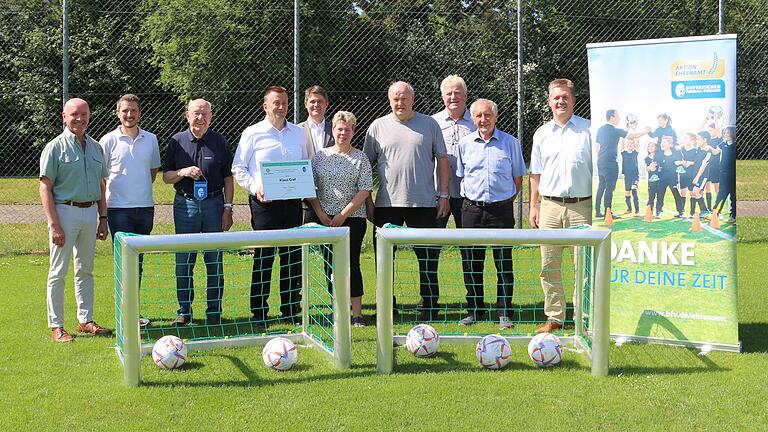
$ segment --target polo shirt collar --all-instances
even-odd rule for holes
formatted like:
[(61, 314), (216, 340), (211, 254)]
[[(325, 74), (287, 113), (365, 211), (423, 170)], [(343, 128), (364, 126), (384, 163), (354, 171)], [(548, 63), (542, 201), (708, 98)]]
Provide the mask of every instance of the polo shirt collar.
[[(123, 136), (128, 136), (129, 138), (129, 135), (125, 134), (122, 130), (120, 126), (119, 125), (116, 129), (118, 135)], [(137, 139), (144, 136), (145, 131), (143, 129), (139, 128), (138, 129)]]
[(189, 127), (186, 131), (188, 138), (190, 142), (195, 143), (199, 141), (201, 142), (205, 142), (210, 129), (200, 138), (194, 137), (196, 136), (192, 133), (190, 128)]

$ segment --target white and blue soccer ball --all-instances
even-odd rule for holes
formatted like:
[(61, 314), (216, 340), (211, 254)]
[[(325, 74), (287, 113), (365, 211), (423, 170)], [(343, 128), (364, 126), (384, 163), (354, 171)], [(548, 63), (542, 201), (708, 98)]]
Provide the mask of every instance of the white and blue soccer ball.
[(264, 347), (262, 351), (262, 356), (265, 366), (271, 369), (278, 370), (289, 370), (295, 365), (298, 359), (298, 350), (294, 343), (288, 339), (281, 337), (277, 337), (270, 340)]
[(490, 334), (481, 339), (476, 346), (476, 356), (479, 363), (484, 367), (488, 369), (501, 369), (508, 365), (512, 356), (512, 352), (510, 344), (503, 336), (496, 334)]
[(418, 357), (429, 357), (433, 356), (438, 352), (440, 341), (439, 335), (435, 329), (431, 326), (426, 324), (418, 324), (411, 329), (407, 334), (406, 339), (406, 348), (414, 355)]
[(558, 337), (550, 333), (540, 333), (532, 338), (528, 346), (528, 353), (532, 361), (538, 366), (542, 368), (552, 367), (557, 365), (561, 362), (562, 356), (562, 344)]
[(160, 338), (153, 346), (152, 355), (154, 362), (158, 367), (165, 369), (175, 369), (180, 367), (187, 361), (187, 347), (181, 339), (173, 335), (167, 335)]

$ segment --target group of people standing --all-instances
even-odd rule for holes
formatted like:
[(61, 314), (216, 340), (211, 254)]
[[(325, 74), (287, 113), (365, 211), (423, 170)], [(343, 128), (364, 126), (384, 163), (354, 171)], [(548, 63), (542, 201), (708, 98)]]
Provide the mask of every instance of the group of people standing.
[[(701, 217), (711, 216), (714, 210), (720, 215), (725, 204), (730, 203), (729, 215), (734, 220), (736, 216), (735, 193), (735, 147), (736, 127), (721, 127), (722, 108), (713, 106), (697, 132), (685, 132), (679, 139), (668, 114), (662, 113), (657, 116), (657, 127), (653, 131), (649, 126), (638, 132), (638, 118), (631, 114), (626, 117), (626, 129), (619, 128), (620, 117), (617, 110), (609, 109), (606, 113), (607, 123), (598, 129), (596, 139), (598, 148), (597, 167), (599, 180), (595, 205), (595, 217), (605, 217), (604, 211), (612, 208), (612, 199), (619, 172), (617, 157), (620, 150), (621, 172), (624, 176), (625, 189), (626, 215), (641, 216), (638, 195), (639, 173), (639, 138), (647, 133), (647, 152), (643, 159), (648, 182), (648, 199), (645, 205), (650, 207), (651, 213), (657, 219), (662, 217), (667, 189), (672, 194), (675, 206), (674, 217), (685, 218), (686, 199), (689, 200), (688, 219), (692, 219), (697, 213)], [(622, 217), (613, 212), (614, 219)]]
[[(338, 111), (329, 122), (325, 116), (330, 102), (326, 90), (314, 85), (303, 94), (308, 120), (297, 125), (287, 122), (288, 96), (285, 87), (269, 86), (263, 94), (264, 119), (244, 130), (233, 155), (225, 137), (211, 128), (212, 106), (204, 98), (189, 101), (184, 115), (190, 127), (170, 138), (162, 163), (156, 136), (139, 128), (140, 101), (134, 94), (120, 97), (115, 108), (120, 125), (97, 142), (85, 134), (91, 113), (84, 99), (70, 99), (64, 106), (65, 131), (45, 147), (41, 156), (40, 194), (49, 224), (51, 260), (48, 282), (48, 321), (53, 341), (68, 342), (74, 338), (64, 329), (63, 308), (64, 281), (71, 255), (75, 262), (75, 293), (78, 306), (78, 331), (101, 335), (111, 332), (93, 321), (93, 264), (96, 237), (104, 241), (108, 232), (151, 233), (154, 214), (151, 188), (159, 168), (164, 182), (174, 186), (173, 214), (176, 233), (221, 232), (232, 227), (235, 181), (248, 192), (253, 230), (288, 229), (308, 222), (349, 227), (352, 317), (354, 326), (365, 326), (362, 314), (363, 281), (359, 257), (369, 219), (378, 228), (388, 223), (423, 228), (446, 227), (451, 214), (457, 228), (514, 228), (513, 203), (521, 189), (526, 168), (519, 140), (497, 128), (498, 106), (489, 99), (476, 99), (467, 110), (467, 88), (463, 78), (453, 75), (444, 79), (440, 87), (445, 109), (431, 116), (414, 112), (414, 87), (400, 80), (387, 88), (391, 113), (374, 120), (366, 132), (362, 152), (351, 145), (358, 121), (352, 112)], [(559, 228), (591, 222), (591, 138), (588, 121), (573, 114), (575, 100), (573, 83), (561, 78), (549, 84), (548, 99), (554, 118), (535, 133), (530, 165), (531, 191), (530, 222), (533, 228)], [(276, 249), (280, 259), (280, 319), (294, 321), (300, 312), (301, 280), (301, 254), (299, 246), (257, 248), (254, 252), (250, 292), (250, 312), (256, 329), (267, 329), (269, 309), (268, 300)], [(311, 159), (316, 189), (316, 198), (276, 200), (266, 199), (260, 171), (260, 162), (297, 161)], [(562, 247), (542, 247), (542, 280), (548, 322), (536, 331), (550, 331), (561, 328), (566, 313), (560, 270)], [(488, 318), (483, 289), (484, 246), (461, 248), (468, 314), (459, 324), (468, 325)], [(418, 260), (420, 285), (419, 320), (439, 320), (438, 248), (413, 247)], [(493, 247), (497, 277), (497, 299), (493, 307), (501, 329), (513, 327), (512, 302), (513, 287), (512, 248)], [(189, 325), (193, 316), (193, 270), (197, 253), (179, 252), (175, 257), (178, 312), (175, 325)], [(206, 324), (221, 323), (224, 276), (221, 251), (203, 252), (207, 275)], [(372, 195), (374, 170), (380, 183), (374, 202)]]

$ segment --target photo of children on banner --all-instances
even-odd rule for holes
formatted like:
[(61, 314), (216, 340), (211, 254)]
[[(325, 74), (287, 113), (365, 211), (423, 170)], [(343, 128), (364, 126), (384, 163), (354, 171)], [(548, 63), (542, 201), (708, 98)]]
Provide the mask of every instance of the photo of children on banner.
[[(626, 116), (626, 130), (618, 128), (618, 110), (612, 109), (607, 112), (607, 124), (598, 130), (598, 135), (606, 136), (609, 129), (619, 136), (620, 157), (620, 173), (624, 178), (625, 215), (632, 217), (642, 217), (645, 223), (664, 218), (668, 190), (671, 195), (674, 205), (674, 212), (669, 205), (668, 212), (675, 218), (686, 218), (696, 226), (698, 220), (705, 218), (726, 220), (722, 213), (727, 201), (730, 220), (735, 220), (735, 138), (736, 130), (734, 126), (722, 127), (724, 109), (718, 106), (710, 106), (703, 121), (695, 125), (699, 130), (689, 130), (682, 132), (678, 144), (678, 135), (672, 124), (672, 118), (666, 113), (661, 113), (656, 116), (657, 127), (652, 131), (646, 126), (642, 132), (636, 132), (641, 119), (632, 113)], [(598, 185), (598, 195), (610, 196), (614, 191), (609, 187), (613, 185), (607, 178)], [(647, 181), (647, 198), (644, 209), (639, 209), (641, 180)], [(601, 144), (602, 150), (602, 164), (607, 166), (612, 158), (612, 152), (609, 147)], [(615, 215), (603, 214), (598, 210), (597, 215), (605, 218), (605, 225), (612, 225), (614, 219), (620, 219)], [(716, 220), (709, 226), (720, 228)], [(646, 131), (648, 139), (642, 136)], [(598, 156), (598, 166), (601, 160)]]

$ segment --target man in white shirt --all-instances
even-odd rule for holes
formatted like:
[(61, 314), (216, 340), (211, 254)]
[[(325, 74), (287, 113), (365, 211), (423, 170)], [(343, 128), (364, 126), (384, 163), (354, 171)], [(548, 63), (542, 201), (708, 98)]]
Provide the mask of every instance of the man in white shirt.
[[(592, 223), (591, 205), (592, 185), (592, 143), (589, 120), (573, 115), (575, 100), (573, 83), (567, 79), (556, 79), (549, 84), (548, 103), (554, 118), (536, 130), (534, 135), (530, 164), (530, 187), (531, 191), (529, 221), (533, 228), (556, 229)], [(562, 246), (541, 246), (542, 269), (540, 277), (545, 297), (545, 312), (548, 322), (535, 331), (539, 333), (561, 329), (565, 316), (565, 303), (561, 272)]]
[[(329, 101), (327, 93), (325, 89), (318, 85), (313, 85), (305, 90), (304, 95), (304, 104), (308, 114), (307, 120), (296, 125), (303, 128), (308, 157), (312, 159), (316, 153), (323, 148), (334, 146), (334, 141), (332, 133), (332, 124), (324, 117), (329, 106)], [(320, 223), (312, 208), (305, 199), (302, 204), (303, 210), (303, 223)]]
[(104, 151), (105, 161), (109, 175), (106, 181), (106, 196), (108, 212), (108, 226), (113, 239), (116, 232), (121, 232), (149, 235), (153, 227), (154, 206), (152, 186), (161, 163), (158, 142), (155, 135), (140, 128), (139, 123), (141, 115), (139, 98), (133, 94), (125, 94), (117, 101), (117, 116), (120, 123), (117, 128), (102, 137), (100, 143)]
[[(119, 123), (118, 127), (101, 138), (100, 144), (103, 149), (108, 176), (106, 182), (107, 217), (109, 230), (114, 241), (114, 233), (121, 232), (149, 235), (153, 229), (154, 207), (152, 187), (161, 164), (158, 142), (155, 135), (140, 128), (139, 123), (141, 116), (140, 100), (135, 94), (125, 94), (117, 101), (116, 112)], [(147, 325), (150, 321), (143, 317), (139, 319), (142, 326)], [(143, 254), (139, 256), (141, 273)]]
[[(460, 179), (455, 175), (457, 167), (455, 149), (458, 145), (459, 140), (477, 129), (467, 108), (467, 99), (468, 95), (466, 83), (462, 77), (455, 75), (449, 75), (442, 82), (440, 86), (441, 94), (445, 109), (431, 116), (439, 123), (445, 143), (450, 170), (449, 189), (450, 212), (453, 216), (456, 229), (463, 226), (461, 217), (463, 201), (460, 191)], [(437, 219), (437, 227), (443, 228), (447, 226), (449, 215)], [(434, 194), (439, 195), (439, 185)], [(440, 184), (436, 173), (436, 185)]]
[[(232, 171), (237, 183), (248, 191), (251, 214), (251, 223), (254, 230), (288, 229), (301, 225), (302, 221), (301, 199), (265, 200), (262, 183), (259, 162), (295, 161), (308, 159), (303, 130), (285, 119), (288, 107), (288, 96), (285, 88), (277, 86), (269, 86), (264, 93), (263, 108), (266, 114), (266, 118), (244, 130), (233, 160)], [(280, 261), (280, 290), (282, 318), (293, 322), (300, 311), (301, 269), (301, 247), (279, 247)], [(269, 297), (272, 268), (275, 256), (275, 248), (256, 248), (254, 258), (251, 287), (251, 309), (253, 320), (260, 330), (266, 327), (269, 308), (267, 301)]]

